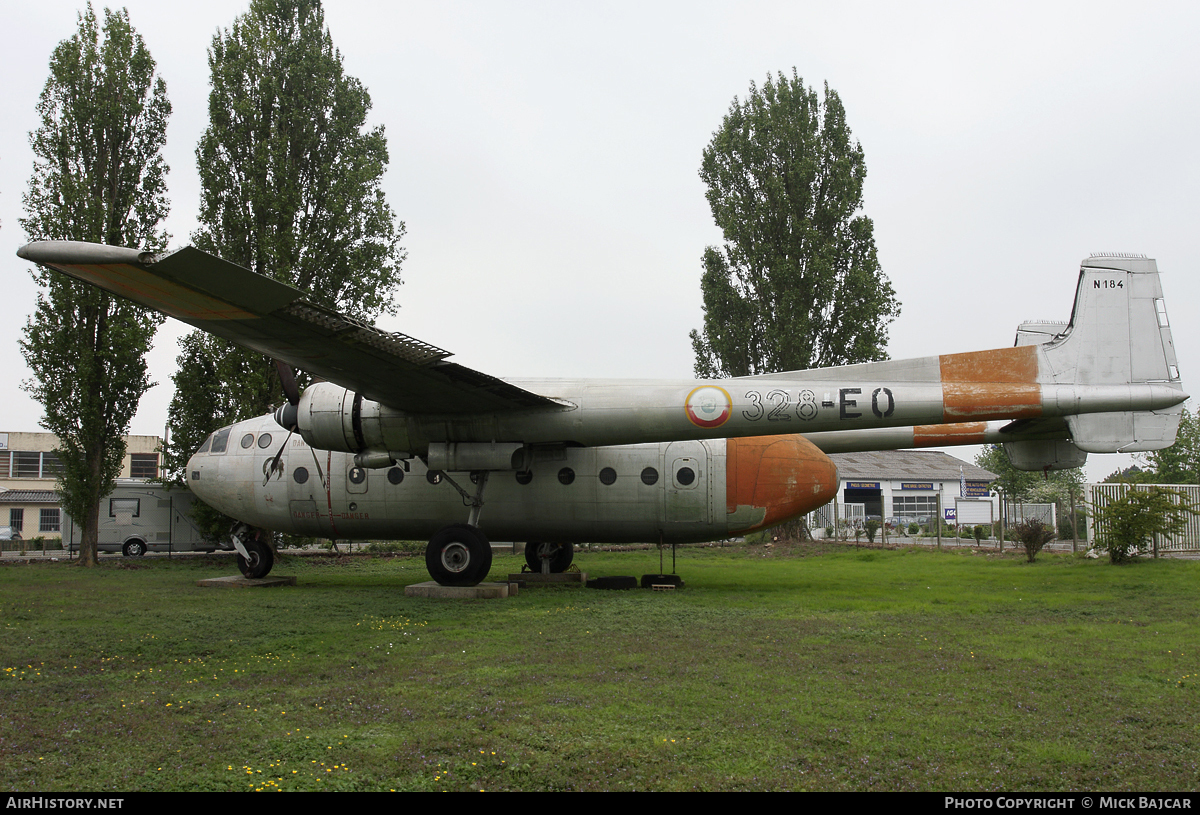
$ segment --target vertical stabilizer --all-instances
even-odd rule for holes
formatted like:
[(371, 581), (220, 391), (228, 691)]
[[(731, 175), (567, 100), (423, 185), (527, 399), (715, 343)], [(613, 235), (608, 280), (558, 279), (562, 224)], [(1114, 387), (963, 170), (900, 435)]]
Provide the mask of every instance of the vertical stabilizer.
[[(1096, 255), (1082, 261), (1073, 312), (1067, 331), (1042, 346), (1050, 369), (1050, 381), (1059, 384), (1109, 386), (1150, 384), (1165, 385), (1183, 392), (1156, 261), (1141, 256), (1125, 255)], [(1067, 418), (1073, 441), (1082, 450), (1093, 452), (1119, 451), (1132, 452), (1161, 449), (1174, 442), (1181, 406), (1158, 411), (1081, 414)]]

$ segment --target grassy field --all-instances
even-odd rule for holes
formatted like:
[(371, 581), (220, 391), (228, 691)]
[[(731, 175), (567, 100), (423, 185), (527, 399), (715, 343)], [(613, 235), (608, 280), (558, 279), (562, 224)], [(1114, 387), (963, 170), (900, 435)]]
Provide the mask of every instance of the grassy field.
[[(0, 566), (0, 786), (7, 790), (569, 790), (573, 789), (1048, 790), (1182, 790), (1200, 786), (1200, 562), (1160, 561), (1115, 567), (1101, 561), (1042, 555), (1032, 566), (1017, 557), (924, 551), (780, 546), (680, 550), (679, 569), (689, 586), (673, 593), (530, 589), (508, 601), (408, 600), (401, 587), (427, 579), (422, 557), (285, 557), (275, 573), (297, 575), (299, 586), (264, 590), (201, 589), (194, 581), (233, 570), (229, 557), (106, 561), (96, 570), (51, 563)], [(657, 572), (656, 552), (580, 554), (576, 562), (591, 575)], [(497, 556), (493, 576), (519, 570), (519, 558)]]

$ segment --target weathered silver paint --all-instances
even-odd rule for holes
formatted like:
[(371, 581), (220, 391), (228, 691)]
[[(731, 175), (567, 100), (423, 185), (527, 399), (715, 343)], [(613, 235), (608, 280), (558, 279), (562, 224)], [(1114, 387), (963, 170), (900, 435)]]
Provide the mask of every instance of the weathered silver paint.
[[(532, 450), (528, 483), (519, 483), (525, 472), (493, 472), (490, 477), (478, 525), (490, 539), (571, 542), (702, 541), (726, 537), (812, 509), (828, 501), (837, 489), (836, 468), (813, 448), (808, 459), (741, 462), (743, 504), (728, 487), (726, 439), (598, 448), (549, 448)], [(271, 417), (265, 416), (229, 427), (229, 442), (222, 453), (197, 452), (188, 463), (189, 486), (202, 500), (250, 525), (303, 535), (340, 538), (426, 539), (445, 526), (463, 521), (467, 513), (462, 496), (444, 479), (429, 479), (430, 469), (415, 458), (404, 468), (370, 470), (357, 467), (349, 453), (312, 449), (299, 436), (292, 436), (284, 450), (282, 471), (263, 482), (278, 444), (257, 445), (263, 433), (281, 433)], [(465, 489), (472, 487), (465, 472), (453, 476)], [(657, 477), (649, 483), (641, 477), (645, 468), (654, 468)], [(600, 478), (606, 467), (616, 474), (610, 485)]]

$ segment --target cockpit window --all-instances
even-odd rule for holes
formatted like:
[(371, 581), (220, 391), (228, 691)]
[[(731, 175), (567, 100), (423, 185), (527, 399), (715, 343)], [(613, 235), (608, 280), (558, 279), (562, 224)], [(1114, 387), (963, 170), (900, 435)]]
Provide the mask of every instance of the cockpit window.
[(205, 440), (201, 447), (197, 450), (197, 454), (209, 452), (212, 442), (213, 436), (210, 434)]
[(215, 432), (212, 437), (211, 453), (216, 454), (226, 452), (227, 444), (231, 429), (231, 427), (227, 427)]

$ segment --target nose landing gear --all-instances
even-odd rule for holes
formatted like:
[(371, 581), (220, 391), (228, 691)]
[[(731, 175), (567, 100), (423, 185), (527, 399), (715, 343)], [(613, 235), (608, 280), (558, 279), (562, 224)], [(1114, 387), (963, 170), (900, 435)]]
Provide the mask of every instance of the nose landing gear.
[(254, 529), (240, 522), (234, 528), (231, 534), (233, 544), (238, 553), (238, 561), (239, 569), (246, 578), (256, 579), (265, 577), (272, 570), (274, 557), (272, 548), (263, 538), (263, 531)]

